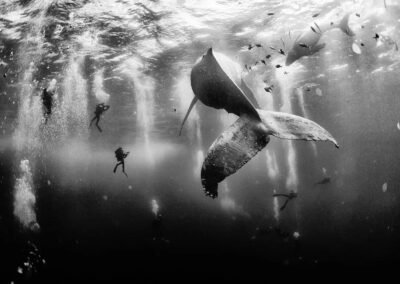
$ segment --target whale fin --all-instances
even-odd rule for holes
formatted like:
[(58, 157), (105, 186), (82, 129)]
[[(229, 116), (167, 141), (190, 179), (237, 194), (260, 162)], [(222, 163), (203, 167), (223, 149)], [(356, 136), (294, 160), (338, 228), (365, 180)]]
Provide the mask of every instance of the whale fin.
[(288, 113), (267, 111), (263, 110), (257, 110), (262, 120), (262, 127), (266, 128), (269, 134), (282, 139), (298, 140), (315, 141), (331, 141), (338, 149), (339, 147), (337, 142), (330, 133), (318, 124), (308, 119)]
[(233, 174), (241, 168), (266, 146), (269, 141), (268, 135), (257, 130), (256, 126), (259, 122), (246, 116), (242, 116), (218, 137), (209, 148), (207, 155), (203, 163), (201, 174), (201, 179), (204, 190), (207, 196), (214, 198), (218, 196), (218, 184), (227, 177)]
[(329, 141), (333, 143), (338, 147), (337, 143), (330, 133), (316, 123), (308, 119), (294, 115), (286, 113), (266, 111), (257, 109), (261, 118), (261, 122), (246, 116), (241, 117), (218, 137), (211, 146), (203, 163), (201, 174), (202, 185), (206, 195), (210, 196), (214, 198), (218, 196), (218, 184), (226, 178), (239, 170), (267, 145), (270, 139), (269, 135), (284, 139), (293, 139), (311, 141)]
[(339, 24), (339, 28), (346, 34), (349, 36), (354, 36), (355, 34), (351, 29), (348, 24), (349, 19), (350, 15), (350, 13), (347, 13), (342, 19)]
[[(226, 62), (223, 57), (222, 60), (225, 62), (220, 63), (214, 55), (211, 47), (198, 63), (192, 68), (191, 77), (191, 85), (194, 93), (204, 105), (218, 109), (224, 109), (229, 113), (233, 113), (239, 116), (248, 115), (259, 121), (261, 121), (253, 104), (236, 83), (223, 68)], [(238, 79), (238, 84), (241, 84)]]
[(309, 51), (309, 55), (312, 55), (318, 52), (326, 46), (326, 43), (320, 43), (322, 44), (318, 44), (312, 47), (310, 47)]
[(190, 104), (189, 108), (182, 122), (179, 132), (179, 136), (180, 136), (185, 122), (187, 119), (193, 107), (198, 100), (199, 99), (195, 96)]

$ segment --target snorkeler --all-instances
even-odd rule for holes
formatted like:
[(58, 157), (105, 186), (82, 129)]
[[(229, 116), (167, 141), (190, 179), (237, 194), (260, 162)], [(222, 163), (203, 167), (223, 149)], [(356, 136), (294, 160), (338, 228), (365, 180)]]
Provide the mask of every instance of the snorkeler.
[(105, 103), (101, 103), (96, 105), (96, 108), (94, 113), (95, 115), (91, 121), (89, 126), (90, 128), (92, 124), (96, 119), (96, 126), (101, 133), (102, 131), (102, 130), (98, 124), (100, 120), (101, 115), (111, 107), (108, 105), (103, 104)]
[(291, 192), (288, 194), (273, 194), (273, 197), (286, 197), (286, 200), (284, 204), (280, 207), (280, 211), (283, 211), (287, 205), (290, 200), (297, 197), (297, 193), (293, 191), (289, 191)]
[(127, 152), (125, 153), (122, 148), (123, 147), (119, 147), (116, 151), (115, 149), (115, 155), (118, 162), (115, 167), (113, 171), (115, 173), (119, 165), (122, 165), (122, 170), (124, 174), (128, 177), (128, 176), (125, 172), (125, 167), (124, 160), (128, 155), (131, 152)]
[(54, 93), (46, 88), (44, 88), (42, 93), (42, 97), (43, 111), (44, 115), (45, 123), (46, 124), (49, 117), (52, 114), (53, 98)]

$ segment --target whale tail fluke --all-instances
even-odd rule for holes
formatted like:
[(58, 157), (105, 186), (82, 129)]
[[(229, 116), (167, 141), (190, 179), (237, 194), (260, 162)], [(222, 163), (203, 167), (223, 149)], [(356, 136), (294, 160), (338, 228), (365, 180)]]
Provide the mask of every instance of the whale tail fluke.
[(192, 101), (186, 114), (182, 122), (179, 132), (179, 136), (180, 136), (185, 122), (187, 119), (192, 109), (196, 102), (197, 102), (198, 98), (195, 96)]
[(257, 131), (257, 126), (260, 122), (248, 116), (242, 116), (220, 135), (213, 143), (209, 149), (201, 170), (201, 181), (206, 195), (214, 198), (218, 196), (218, 184), (226, 178), (236, 172), (256, 155), (260, 151), (266, 146), (269, 141), (269, 137), (265, 132)]
[(201, 172), (201, 177), (203, 188), (206, 194), (214, 198), (218, 196), (218, 184), (227, 177), (235, 173), (249, 161), (269, 143), (269, 134), (282, 139), (291, 139), (311, 141), (329, 141), (333, 143), (338, 147), (337, 142), (328, 131), (316, 123), (308, 119), (294, 115), (286, 113), (266, 111), (257, 109), (262, 122), (260, 122), (248, 116), (242, 116), (216, 139), (211, 146), (204, 161)]
[(281, 139), (299, 140), (314, 141), (327, 141), (332, 142), (338, 149), (339, 147), (337, 142), (330, 133), (318, 124), (311, 120), (302, 117), (287, 113), (261, 110), (257, 110), (262, 120), (262, 126), (269, 130), (269, 134)]
[(355, 36), (355, 34), (351, 29), (349, 26), (348, 22), (349, 22), (350, 13), (347, 13), (342, 19), (339, 24), (339, 28), (346, 34), (349, 36)]

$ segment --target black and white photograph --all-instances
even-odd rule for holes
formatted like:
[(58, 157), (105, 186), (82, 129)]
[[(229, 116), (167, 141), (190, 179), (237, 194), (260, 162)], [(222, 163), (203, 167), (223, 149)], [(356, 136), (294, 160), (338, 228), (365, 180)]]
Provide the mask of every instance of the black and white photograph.
[[(400, 53), (400, 0), (0, 0), (0, 283), (178, 283), (210, 283), (222, 277), (217, 283), (272, 283), (281, 282), (300, 273), (320, 281), (347, 271), (383, 271), (395, 273), (400, 266)], [(324, 278), (316, 278), (318, 272), (326, 273)]]

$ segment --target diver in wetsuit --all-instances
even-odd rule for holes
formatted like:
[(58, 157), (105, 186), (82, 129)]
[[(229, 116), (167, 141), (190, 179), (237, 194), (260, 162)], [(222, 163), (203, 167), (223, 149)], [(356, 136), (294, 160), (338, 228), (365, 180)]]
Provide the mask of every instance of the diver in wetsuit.
[(287, 205), (290, 200), (297, 197), (297, 193), (293, 191), (290, 191), (289, 194), (273, 194), (273, 197), (286, 197), (285, 203), (281, 206), (280, 211), (283, 211)]
[(49, 91), (46, 87), (44, 90), (43, 88), (42, 96), (43, 112), (44, 114), (45, 124), (47, 124), (48, 119), (51, 114), (52, 114), (53, 98), (53, 92)]
[(124, 174), (128, 177), (128, 176), (125, 172), (125, 167), (124, 160), (128, 155), (131, 152), (127, 152), (125, 153), (122, 148), (123, 147), (119, 147), (115, 152), (115, 155), (118, 162), (115, 167), (113, 171), (115, 173), (119, 165), (122, 165), (122, 170)]
[(102, 131), (102, 130), (98, 124), (100, 120), (101, 115), (111, 107), (108, 105), (103, 104), (105, 103), (101, 103), (96, 105), (96, 108), (94, 113), (95, 115), (91, 121), (89, 126), (90, 128), (92, 124), (96, 119), (96, 126), (101, 133)]

